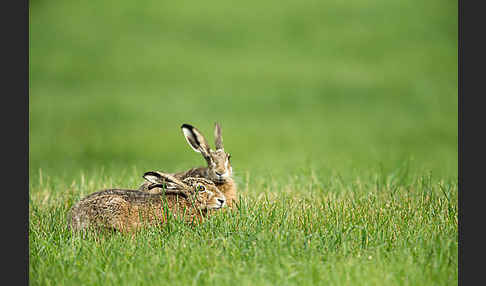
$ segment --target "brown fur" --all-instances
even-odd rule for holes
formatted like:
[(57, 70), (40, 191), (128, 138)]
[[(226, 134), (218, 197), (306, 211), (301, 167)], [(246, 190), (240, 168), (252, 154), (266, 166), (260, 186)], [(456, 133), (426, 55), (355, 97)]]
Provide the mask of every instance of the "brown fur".
[[(191, 125), (183, 124), (181, 128), (186, 139), (191, 148), (197, 152), (201, 153), (207, 163), (207, 167), (192, 168), (186, 171), (170, 174), (179, 179), (182, 179), (190, 177), (205, 178), (212, 181), (225, 196), (227, 200), (227, 205), (230, 207), (234, 206), (238, 199), (236, 182), (234, 180), (232, 176), (232, 168), (230, 160), (230, 155), (224, 151), (220, 124), (215, 124), (215, 140), (216, 150), (212, 150), (201, 132)], [(159, 188), (148, 189), (152, 185), (148, 182), (144, 182), (139, 188), (139, 190), (151, 193), (157, 193), (162, 190)]]
[[(166, 182), (169, 189), (154, 194), (137, 190), (111, 189), (96, 192), (84, 198), (72, 207), (70, 214), (70, 226), (73, 230), (77, 231), (93, 227), (111, 229), (124, 232), (134, 231), (147, 224), (164, 224), (170, 216), (178, 217), (188, 222), (198, 222), (208, 215), (211, 209), (219, 209), (225, 205), (225, 197), (211, 181), (200, 178), (187, 178), (181, 182), (170, 176), (162, 176), (156, 180)], [(197, 189), (201, 184), (206, 189), (202, 191)], [(152, 180), (152, 184), (158, 183)]]

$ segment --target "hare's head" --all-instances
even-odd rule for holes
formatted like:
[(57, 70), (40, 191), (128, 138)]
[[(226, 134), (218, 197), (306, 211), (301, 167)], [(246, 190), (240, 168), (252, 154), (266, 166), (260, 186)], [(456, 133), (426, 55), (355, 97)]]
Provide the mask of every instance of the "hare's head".
[(165, 186), (167, 193), (178, 193), (191, 200), (194, 202), (196, 207), (202, 210), (219, 209), (226, 206), (226, 199), (224, 195), (211, 180), (201, 178), (189, 177), (182, 180), (182, 181), (169, 174), (152, 171), (144, 174), (144, 178), (152, 184), (149, 188)]
[(193, 150), (202, 154), (208, 165), (208, 176), (214, 183), (223, 184), (232, 177), (232, 169), (230, 161), (231, 154), (225, 152), (224, 150), (220, 125), (216, 122), (214, 131), (215, 137), (215, 145), (216, 149), (212, 150), (201, 132), (194, 127), (188, 124), (183, 124), (181, 128), (187, 141)]

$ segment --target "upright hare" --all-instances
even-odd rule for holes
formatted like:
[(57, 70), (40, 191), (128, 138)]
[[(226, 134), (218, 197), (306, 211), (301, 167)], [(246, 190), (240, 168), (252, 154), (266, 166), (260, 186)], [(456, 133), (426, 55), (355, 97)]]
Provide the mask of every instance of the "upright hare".
[[(225, 196), (227, 200), (227, 206), (232, 207), (237, 201), (237, 191), (236, 184), (232, 176), (232, 167), (230, 161), (231, 155), (224, 150), (220, 124), (216, 123), (214, 132), (215, 136), (215, 144), (216, 150), (211, 150), (207, 141), (200, 131), (194, 127), (188, 124), (183, 124), (181, 127), (183, 134), (190, 147), (195, 151), (202, 154), (207, 163), (207, 167), (202, 167), (192, 168), (186, 171), (184, 171), (170, 174), (179, 179), (183, 179), (189, 177), (205, 178), (212, 181)], [(151, 182), (144, 182), (139, 188), (139, 190), (154, 193), (161, 191), (161, 189), (156, 187), (150, 186)]]

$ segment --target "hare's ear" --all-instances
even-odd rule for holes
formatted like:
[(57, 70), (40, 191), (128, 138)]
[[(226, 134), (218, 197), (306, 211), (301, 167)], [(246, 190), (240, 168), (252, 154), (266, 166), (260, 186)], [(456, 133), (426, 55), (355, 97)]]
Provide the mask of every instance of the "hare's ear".
[(183, 133), (186, 140), (194, 151), (201, 153), (205, 158), (209, 158), (210, 148), (205, 138), (196, 128), (191, 125), (187, 124), (183, 124), (181, 127)]
[(217, 123), (215, 123), (215, 128), (214, 132), (215, 140), (215, 144), (216, 150), (224, 150), (222, 138), (221, 129), (220, 125)]
[(179, 180), (173, 176), (169, 174), (165, 173), (150, 171), (151, 172), (146, 172), (142, 177), (151, 183), (156, 184), (163, 184), (163, 183), (167, 184), (167, 188), (188, 188), (188, 186), (183, 182)]
[(159, 184), (164, 182), (161, 175), (157, 172), (150, 171), (152, 172), (146, 172), (143, 176), (144, 179), (151, 183), (155, 184)]

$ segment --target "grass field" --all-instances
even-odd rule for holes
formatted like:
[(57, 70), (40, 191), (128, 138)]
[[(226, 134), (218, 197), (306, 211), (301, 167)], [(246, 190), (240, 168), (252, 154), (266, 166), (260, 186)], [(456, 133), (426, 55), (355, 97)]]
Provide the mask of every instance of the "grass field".
[[(190, 1), (164, 2), (154, 0), (78, 2), (53, 0), (30, 2), (29, 201), (29, 276), (31, 285), (394, 285), (456, 285), (458, 269), (457, 188), (457, 2), (448, 1), (248, 1), (240, 3), (221, 1), (200, 2)], [(120, 234), (82, 239), (71, 234), (67, 228), (66, 213), (79, 198), (101, 189), (115, 187), (136, 188), (145, 170), (178, 171), (205, 163), (200, 155), (191, 150), (179, 130), (183, 122), (196, 125), (212, 142), (214, 121), (222, 123), (225, 148), (230, 154), (242, 202), (235, 212), (222, 212), (195, 228), (175, 221), (160, 229), (147, 229), (133, 237)]]

